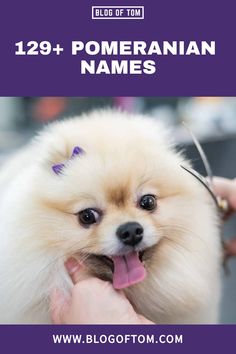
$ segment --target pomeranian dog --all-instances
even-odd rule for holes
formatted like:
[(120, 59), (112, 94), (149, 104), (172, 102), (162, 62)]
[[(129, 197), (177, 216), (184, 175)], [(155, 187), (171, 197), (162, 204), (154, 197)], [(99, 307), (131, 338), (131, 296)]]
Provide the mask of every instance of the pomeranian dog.
[(179, 165), (191, 166), (183, 155), (176, 151), (166, 130), (153, 119), (112, 110), (94, 112), (77, 118), (51, 124), (27, 146), (1, 166), (0, 177), (0, 323), (50, 323), (50, 294), (55, 287), (69, 295), (72, 283), (65, 269), (64, 262), (71, 256), (83, 263), (88, 273), (113, 283), (114, 288), (123, 289), (136, 311), (156, 323), (216, 323), (218, 319), (218, 309), (220, 294), (220, 271), (221, 249), (217, 211), (209, 193), (196, 179), (183, 169)]

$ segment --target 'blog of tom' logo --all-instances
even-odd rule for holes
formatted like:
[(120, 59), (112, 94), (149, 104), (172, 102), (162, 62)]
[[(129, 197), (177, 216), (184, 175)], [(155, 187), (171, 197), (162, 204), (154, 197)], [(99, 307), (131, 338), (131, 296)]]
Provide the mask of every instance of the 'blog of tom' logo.
[(136, 19), (140, 20), (144, 19), (144, 6), (92, 6), (92, 19)]

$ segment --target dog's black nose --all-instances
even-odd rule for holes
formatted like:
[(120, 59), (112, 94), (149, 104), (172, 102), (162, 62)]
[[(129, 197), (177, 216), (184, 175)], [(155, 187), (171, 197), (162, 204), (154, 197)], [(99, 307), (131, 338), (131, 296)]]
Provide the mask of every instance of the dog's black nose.
[(116, 233), (118, 237), (125, 245), (134, 246), (138, 244), (142, 240), (143, 236), (143, 228), (139, 223), (135, 222), (127, 222), (127, 223), (120, 225), (117, 230)]

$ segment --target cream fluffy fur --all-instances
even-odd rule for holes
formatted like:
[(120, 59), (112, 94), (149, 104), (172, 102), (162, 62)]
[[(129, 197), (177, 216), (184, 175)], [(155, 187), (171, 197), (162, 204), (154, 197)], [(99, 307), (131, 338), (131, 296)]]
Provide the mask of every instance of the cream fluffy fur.
[[(192, 176), (180, 168), (180, 164), (188, 164), (184, 157), (175, 151), (165, 130), (152, 119), (111, 111), (95, 111), (89, 115), (57, 123), (47, 127), (33, 142), (13, 157), (1, 167), (0, 176), (0, 323), (50, 323), (49, 306), (49, 295), (53, 288), (57, 287), (68, 293), (72, 285), (64, 267), (64, 262), (70, 255), (85, 259), (87, 254), (98, 254), (109, 255), (119, 252), (120, 243), (115, 234), (116, 228), (125, 221), (137, 221), (144, 226), (143, 248), (151, 247), (145, 254), (147, 276), (145, 280), (125, 290), (128, 297), (138, 312), (157, 323), (215, 323), (218, 319), (218, 306), (220, 290), (219, 276), (221, 255), (217, 215), (214, 204), (205, 188)], [(99, 207), (104, 213), (102, 221), (98, 225), (94, 225), (87, 229), (83, 228), (73, 214), (88, 207)], [(153, 214), (137, 207), (137, 201), (140, 196), (149, 193), (156, 194), (158, 198), (158, 208)], [(68, 160), (75, 145), (81, 146), (87, 153), (68, 162), (61, 175), (57, 175), (52, 172), (51, 165)], [(105, 265), (99, 264), (95, 269), (91, 268), (91, 272), (107, 279), (111, 279), (111, 270)], [(119, 193), (126, 193), (126, 205), (117, 205), (115, 199), (119, 198)], [(110, 198), (115, 192), (116, 198)], [(89, 258), (85, 264), (89, 265)]]

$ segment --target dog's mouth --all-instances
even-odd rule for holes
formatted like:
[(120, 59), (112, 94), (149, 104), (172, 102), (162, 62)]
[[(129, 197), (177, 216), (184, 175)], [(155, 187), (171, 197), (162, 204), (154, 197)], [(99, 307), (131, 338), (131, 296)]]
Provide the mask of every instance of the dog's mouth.
[(97, 260), (101, 265), (101, 262), (108, 267), (109, 267), (112, 272), (112, 279), (113, 285), (115, 289), (122, 289), (138, 283), (143, 280), (146, 276), (146, 271), (145, 266), (143, 260), (145, 251), (138, 252), (134, 251), (123, 255), (117, 255), (109, 257), (102, 255), (91, 255), (90, 257)]

